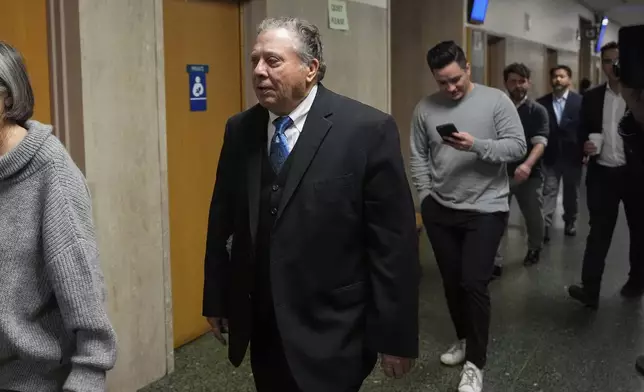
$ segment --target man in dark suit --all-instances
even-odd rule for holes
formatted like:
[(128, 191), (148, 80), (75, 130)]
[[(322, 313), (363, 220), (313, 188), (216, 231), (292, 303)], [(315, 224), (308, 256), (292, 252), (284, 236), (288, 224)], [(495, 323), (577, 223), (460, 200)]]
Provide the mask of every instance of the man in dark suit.
[[(617, 42), (610, 42), (602, 47), (601, 54), (603, 69), (608, 82), (590, 90), (584, 96), (582, 108), (580, 139), (585, 142), (584, 151), (587, 156), (588, 166), (586, 179), (588, 204), (590, 219), (590, 229), (583, 261), (582, 285), (574, 285), (569, 288), (570, 296), (595, 309), (598, 305), (601, 282), (606, 259), (619, 213), (619, 204), (623, 201), (631, 238), (638, 238), (644, 234), (641, 230), (644, 209), (640, 208), (641, 186), (633, 177), (628, 165), (623, 141), (618, 131), (620, 121), (624, 115), (626, 108), (626, 103), (621, 93), (620, 82), (613, 70), (613, 66), (619, 55), (619, 48)], [(630, 278), (620, 291), (624, 297), (638, 297), (644, 293), (644, 264), (640, 261), (644, 255), (644, 247), (641, 241), (635, 240), (630, 242)]]
[(602, 46), (601, 53), (603, 68), (608, 82), (588, 91), (583, 98), (581, 137), (585, 142), (584, 151), (588, 156), (588, 166), (586, 179), (587, 191), (587, 200), (590, 218), (590, 232), (588, 236), (583, 262), (582, 285), (574, 285), (569, 288), (570, 296), (592, 308), (598, 307), (602, 276), (605, 268), (605, 260), (609, 250), (618, 216), (620, 202), (624, 202), (624, 209), (630, 233), (630, 247), (629, 251), (630, 267), (629, 279), (621, 290), (621, 295), (627, 298), (635, 298), (644, 295), (644, 206), (641, 202), (644, 198), (641, 182), (641, 175), (628, 161), (624, 141), (619, 133), (619, 125), (626, 111), (626, 101), (629, 97), (622, 94), (620, 81), (614, 71), (613, 65), (619, 57), (619, 46), (615, 41)]
[[(622, 136), (627, 163), (630, 168), (630, 174), (635, 181), (640, 181), (644, 176), (644, 73), (641, 68), (644, 63), (644, 24), (622, 27), (619, 31), (619, 48), (620, 54), (619, 59), (614, 68), (619, 78), (623, 96), (629, 108), (620, 125), (620, 136)], [(644, 376), (644, 355), (640, 355), (636, 361), (636, 368), (640, 374)], [(631, 241), (641, 241), (644, 236), (640, 233), (637, 238), (631, 236)], [(644, 200), (644, 196), (640, 196), (640, 202)], [(640, 258), (640, 262), (644, 261), (644, 258)], [(644, 219), (639, 221), (644, 222)]]
[(567, 65), (558, 65), (550, 70), (553, 92), (536, 100), (548, 110), (550, 128), (548, 145), (543, 156), (544, 190), (543, 188), (545, 232), (544, 241), (548, 242), (550, 238), (550, 230), (556, 208), (560, 184), (563, 179), (563, 199), (565, 230), (565, 234), (569, 236), (576, 236), (576, 221), (578, 213), (579, 188), (582, 174), (583, 142), (579, 140), (580, 113), (582, 96), (570, 90), (571, 86), (572, 70)]
[[(250, 341), (252, 366), (256, 386), (259, 392), (356, 392), (381, 355), (381, 364), (387, 376), (400, 377), (409, 371), (418, 353), (418, 305), (419, 259), (414, 207), (401, 155), (398, 130), (392, 117), (371, 107), (329, 91), (321, 83), (325, 70), (318, 28), (300, 19), (282, 18), (263, 21), (252, 52), (253, 82), (259, 104), (228, 119), (210, 211), (206, 256), (203, 312), (219, 341), (226, 342), (222, 334), (229, 330), (229, 359), (236, 367), (241, 363)], [(230, 259), (225, 244), (232, 234)]]

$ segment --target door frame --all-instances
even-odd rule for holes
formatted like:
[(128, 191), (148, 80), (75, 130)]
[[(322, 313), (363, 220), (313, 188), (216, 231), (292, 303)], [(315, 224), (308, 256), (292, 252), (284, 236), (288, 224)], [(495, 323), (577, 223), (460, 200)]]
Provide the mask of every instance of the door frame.
[[(85, 174), (85, 157), (82, 79), (79, 0), (47, 0), (48, 46), (49, 54), (51, 109), (54, 133), (67, 149), (77, 166)], [(163, 24), (163, 0), (153, 0), (155, 10), (156, 50), (158, 62), (157, 83), (157, 103), (159, 142), (162, 212), (161, 216), (163, 256), (165, 319), (166, 375), (174, 371), (174, 354), (172, 320), (172, 303), (169, 240), (169, 223), (167, 165), (165, 85), (165, 76), (163, 58), (164, 49)], [(92, 183), (88, 185), (92, 192)]]
[(84, 145), (82, 91), (81, 65), (79, 22), (79, 0), (68, 0), (64, 1), (52, 0), (47, 0), (48, 45), (49, 53), (50, 84), (52, 123), (54, 127), (54, 133), (66, 147), (75, 162), (81, 170), (85, 173), (85, 156)]

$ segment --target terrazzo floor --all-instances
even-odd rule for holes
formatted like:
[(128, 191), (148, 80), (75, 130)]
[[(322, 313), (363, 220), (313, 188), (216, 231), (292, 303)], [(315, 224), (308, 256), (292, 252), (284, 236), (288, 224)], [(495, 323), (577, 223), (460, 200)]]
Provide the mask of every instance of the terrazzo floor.
[[(524, 243), (517, 206), (513, 204), (504, 276), (491, 284), (493, 307), (488, 366), (485, 373), (485, 392), (631, 392), (644, 391), (644, 378), (638, 376), (634, 368), (635, 357), (644, 351), (644, 315), (641, 301), (625, 301), (618, 294), (628, 272), (627, 252), (629, 240), (623, 212), (620, 217), (607, 262), (600, 308), (597, 312), (589, 311), (567, 297), (566, 286), (578, 282), (588, 226), (587, 210), (582, 197), (578, 237), (566, 238), (563, 234), (563, 222), (558, 221), (550, 243), (544, 250), (541, 264), (530, 268), (523, 267)], [(460, 369), (441, 366), (438, 357), (455, 339), (443, 295), (441, 282), (429, 244), (424, 235), (421, 246), (423, 277), (421, 291), (421, 357), (412, 373), (402, 380), (389, 380), (382, 375), (378, 366), (364, 384), (362, 392), (456, 392)], [(225, 360), (226, 352), (209, 334), (176, 351), (176, 371), (141, 391), (240, 392), (255, 391), (248, 361), (241, 368), (234, 368)]]

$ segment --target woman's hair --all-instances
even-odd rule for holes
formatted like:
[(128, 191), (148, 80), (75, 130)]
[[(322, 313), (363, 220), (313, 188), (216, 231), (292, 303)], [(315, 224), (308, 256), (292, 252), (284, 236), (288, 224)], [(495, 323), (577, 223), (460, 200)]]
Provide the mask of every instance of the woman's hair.
[(25, 65), (22, 57), (18, 51), (7, 43), (0, 41), (0, 97), (4, 99), (5, 106), (2, 120), (15, 123), (22, 125), (33, 116), (34, 97), (32, 88), (27, 74)]

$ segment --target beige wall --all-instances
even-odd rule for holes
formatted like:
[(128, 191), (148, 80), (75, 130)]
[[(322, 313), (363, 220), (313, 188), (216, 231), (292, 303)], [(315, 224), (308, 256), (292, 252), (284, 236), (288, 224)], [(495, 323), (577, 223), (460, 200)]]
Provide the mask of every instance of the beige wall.
[(573, 70), (573, 75), (572, 80), (574, 89), (578, 89), (579, 73), (578, 71), (579, 67), (579, 57), (578, 53), (574, 52), (562, 51), (558, 51), (558, 63), (560, 64), (569, 66)]
[(549, 92), (549, 83), (546, 77), (547, 71), (545, 56), (545, 47), (540, 44), (512, 37), (508, 37), (505, 41), (506, 45), (506, 65), (515, 62), (523, 63), (529, 67), (531, 71), (531, 77), (532, 85), (530, 97), (537, 98)]
[(109, 315), (116, 329), (119, 346), (117, 366), (108, 376), (109, 391), (118, 392), (133, 391), (163, 376), (167, 369), (167, 345), (171, 330), (166, 321), (166, 257), (167, 244), (164, 229), (168, 215), (165, 200), (167, 182), (165, 172), (164, 101), (162, 51), (162, 6), (160, 0), (81, 0), (79, 4), (84, 137), (86, 173), (93, 196), (95, 217), (108, 298)]
[[(577, 31), (580, 15), (590, 20), (594, 14), (574, 0), (495, 0), (490, 2), (485, 23), (482, 28), (488, 31), (504, 36), (510, 36), (543, 44), (554, 48), (572, 51), (578, 51)], [(530, 23), (530, 28), (526, 30), (525, 15), (529, 15)]]
[[(433, 46), (443, 40), (453, 40), (465, 49), (465, 39), (464, 18), (465, 14), (463, 1), (428, 0), (424, 1), (412, 0), (391, 0), (391, 103), (392, 113), (396, 120), (400, 130), (403, 155), (408, 163), (409, 151), (409, 141), (411, 117), (414, 108), (421, 98), (436, 91), (437, 87), (427, 65), (426, 58), (427, 51)], [(412, 195), (417, 196), (414, 190)]]
[(324, 46), (324, 55), (327, 66), (327, 72), (323, 82), (325, 86), (339, 93), (361, 101), (384, 111), (389, 112), (389, 39), (388, 16), (386, 1), (371, 0), (347, 1), (349, 31), (330, 30), (328, 26), (327, 1), (315, 0), (302, 0), (295, 2), (291, 0), (252, 0), (243, 7), (245, 27), (245, 84), (246, 102), (249, 107), (256, 102), (251, 86), (251, 72), (248, 54), (254, 43), (257, 25), (266, 17), (292, 16), (304, 18), (320, 27)]

